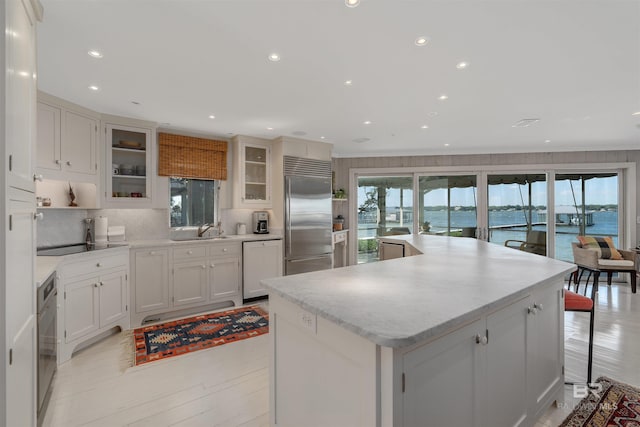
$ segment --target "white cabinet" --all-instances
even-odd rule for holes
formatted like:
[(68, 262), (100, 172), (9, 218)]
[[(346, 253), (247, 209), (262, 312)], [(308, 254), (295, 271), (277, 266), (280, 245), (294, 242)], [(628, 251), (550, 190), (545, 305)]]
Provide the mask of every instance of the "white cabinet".
[(267, 292), (260, 283), (260, 280), (269, 278), (282, 276), (283, 272), (283, 255), (282, 240), (266, 240), (268, 241), (243, 242), (243, 298), (246, 299), (267, 295)]
[(104, 124), (105, 140), (104, 207), (119, 208), (147, 208), (152, 207), (153, 187), (153, 178), (155, 174), (155, 128), (150, 124), (145, 127), (117, 123), (113, 120)]
[(271, 144), (267, 141), (263, 142), (255, 138), (239, 136), (233, 138), (235, 156), (234, 179), (234, 207), (239, 208), (268, 208), (272, 206), (271, 183), (271, 169), (272, 165), (271, 154)]
[(129, 264), (128, 247), (118, 248), (65, 257), (58, 270), (60, 288), (62, 295), (61, 309), (59, 313), (58, 328), (62, 336), (58, 348), (58, 364), (68, 361), (76, 347), (85, 341), (107, 330), (117, 326), (123, 330), (128, 329), (130, 324), (128, 313), (129, 296), (128, 283)]
[(38, 96), (37, 139), (37, 170), (45, 178), (57, 180), (66, 180), (98, 184), (98, 130), (99, 114), (92, 111), (44, 93), (40, 92)]
[(132, 326), (140, 326), (145, 319), (158, 319), (160, 315), (185, 309), (190, 309), (230, 301), (236, 306), (241, 304), (241, 295), (240, 291), (241, 277), (240, 264), (241, 242), (202, 242), (192, 245), (180, 244), (149, 248), (131, 249), (132, 277), (131, 293), (133, 301), (134, 311), (131, 315)]

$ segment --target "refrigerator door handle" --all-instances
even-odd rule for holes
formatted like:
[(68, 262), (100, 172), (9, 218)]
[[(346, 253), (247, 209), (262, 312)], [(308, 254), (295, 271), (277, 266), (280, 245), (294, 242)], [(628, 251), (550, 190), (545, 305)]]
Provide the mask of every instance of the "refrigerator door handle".
[(310, 257), (298, 259), (295, 259), (287, 260), (287, 262), (292, 263), (306, 262), (307, 261), (320, 259), (324, 259), (328, 258), (331, 254), (323, 254), (325, 255)]
[(286, 186), (285, 193), (286, 191), (285, 198), (286, 204), (285, 208), (286, 212), (285, 211), (286, 225), (287, 235), (285, 240), (286, 244), (285, 251), (285, 256), (290, 256), (291, 254), (291, 221), (291, 209), (290, 205), (291, 201), (290, 202), (291, 190), (291, 180), (287, 177), (285, 177), (285, 182)]

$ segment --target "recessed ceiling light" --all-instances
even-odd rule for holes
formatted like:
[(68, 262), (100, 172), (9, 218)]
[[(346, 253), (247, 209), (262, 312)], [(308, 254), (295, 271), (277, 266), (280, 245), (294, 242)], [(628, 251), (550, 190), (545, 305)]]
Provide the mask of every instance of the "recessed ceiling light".
[(208, 118), (211, 119), (215, 119), (215, 115), (209, 115)]
[(551, 140), (547, 139), (543, 142), (545, 142), (547, 144), (551, 142)]
[(103, 53), (97, 50), (89, 50), (88, 53), (88, 55), (94, 58), (98, 59), (103, 58)]
[(370, 125), (372, 122), (368, 120), (366, 121), (364, 121), (363, 124), (368, 125)]
[(320, 136), (320, 139), (325, 139), (325, 136)]
[(348, 7), (353, 8), (357, 7), (360, 3), (360, 0), (345, 0), (345, 5)]
[(352, 80), (346, 80), (344, 83), (345, 86), (352, 86), (353, 82)]
[(448, 98), (449, 97), (445, 94), (442, 95), (437, 98), (440, 100), (447, 100)]
[(415, 44), (418, 46), (424, 46), (428, 44), (429, 40), (427, 37), (421, 36), (415, 39)]
[(445, 143), (444, 146), (447, 147), (451, 144), (448, 143)]
[(29, 77), (30, 75), (30, 73), (26, 71), (22, 71), (18, 72), (19, 75), (23, 77)]
[(426, 125), (422, 125), (421, 128), (424, 129), (428, 129), (428, 126)]
[(268, 57), (269, 60), (273, 62), (277, 62), (281, 59), (279, 54), (275, 53), (271, 53)]
[(98, 91), (99, 89), (99, 87), (95, 85), (92, 85), (88, 86), (89, 89), (93, 91)]
[(635, 116), (637, 115), (640, 115), (640, 111), (638, 111), (631, 114)]
[(457, 69), (466, 69), (469, 65), (469, 63), (464, 61), (460, 61), (456, 66)]
[(267, 127), (266, 129), (270, 131), (271, 131), (275, 128), (271, 127)]

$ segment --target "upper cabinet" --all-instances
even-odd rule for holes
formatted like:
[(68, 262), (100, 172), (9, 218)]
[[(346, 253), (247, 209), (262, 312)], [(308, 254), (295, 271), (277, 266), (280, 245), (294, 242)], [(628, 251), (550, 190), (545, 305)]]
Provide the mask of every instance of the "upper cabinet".
[(233, 137), (235, 163), (234, 172), (234, 208), (270, 208), (272, 204), (271, 183), (271, 145), (270, 141), (262, 140), (255, 138), (240, 136)]
[(155, 128), (153, 123), (132, 121), (132, 120), (109, 117), (104, 124), (105, 143), (104, 204), (104, 208), (146, 208), (153, 207), (153, 178), (155, 174)]
[(99, 114), (43, 93), (39, 93), (37, 111), (37, 170), (44, 178), (94, 183), (98, 183), (98, 132)]

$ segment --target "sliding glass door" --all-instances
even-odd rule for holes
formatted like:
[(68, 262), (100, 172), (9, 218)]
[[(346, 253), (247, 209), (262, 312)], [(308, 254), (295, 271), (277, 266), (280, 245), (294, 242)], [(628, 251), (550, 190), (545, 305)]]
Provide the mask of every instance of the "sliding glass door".
[(523, 174), (487, 174), (487, 208), (488, 230), (487, 240), (494, 243), (542, 255), (547, 255), (547, 225), (546, 220), (547, 198), (547, 179), (545, 173), (527, 173)]
[(577, 242), (576, 236), (581, 235), (604, 236), (610, 236), (618, 247), (619, 239), (619, 209), (618, 194), (619, 182), (617, 173), (560, 173), (555, 175), (555, 222), (556, 226), (555, 239), (555, 248), (556, 258), (572, 262), (573, 258), (571, 247), (571, 242)]
[(357, 263), (363, 263), (378, 260), (378, 248), (377, 237), (398, 234), (412, 234), (414, 219), (413, 212), (413, 176), (359, 176), (357, 180), (357, 210)]
[(451, 176), (419, 176), (418, 181), (418, 222), (420, 233), (467, 237), (475, 237), (477, 225), (477, 175), (453, 175)]

